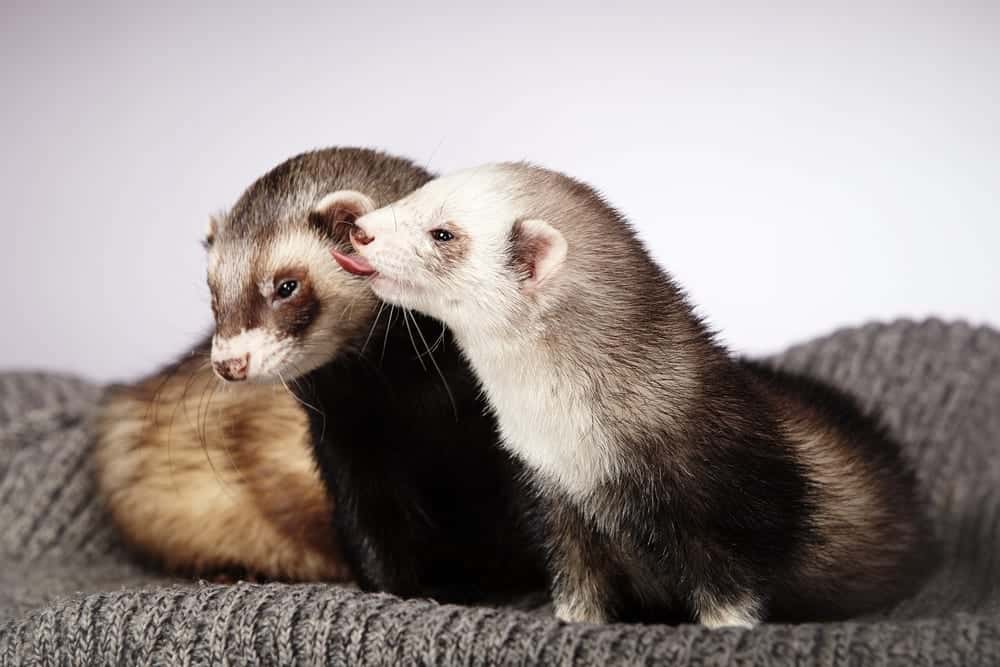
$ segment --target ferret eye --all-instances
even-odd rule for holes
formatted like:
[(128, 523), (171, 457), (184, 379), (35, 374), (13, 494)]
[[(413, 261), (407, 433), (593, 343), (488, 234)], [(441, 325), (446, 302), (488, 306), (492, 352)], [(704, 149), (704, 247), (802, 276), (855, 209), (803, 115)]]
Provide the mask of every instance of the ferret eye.
[(298, 281), (292, 280), (288, 280), (281, 283), (276, 290), (276, 295), (281, 299), (286, 299), (292, 296), (298, 288)]
[(435, 241), (442, 242), (446, 242), (452, 240), (455, 236), (450, 232), (443, 229), (435, 229), (430, 232), (430, 234)]

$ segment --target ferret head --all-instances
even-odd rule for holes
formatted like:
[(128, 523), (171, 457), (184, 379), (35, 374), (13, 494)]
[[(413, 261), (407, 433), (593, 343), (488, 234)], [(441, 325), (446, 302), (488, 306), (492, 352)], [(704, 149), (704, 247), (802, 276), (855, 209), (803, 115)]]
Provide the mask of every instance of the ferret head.
[(321, 199), (306, 215), (301, 224), (275, 224), (265, 233), (248, 234), (225, 217), (214, 221), (209, 234), (208, 281), (216, 324), (211, 359), (218, 376), (228, 381), (277, 381), (295, 378), (312, 370), (331, 358), (370, 313), (374, 301), (364, 288), (329, 263), (329, 245), (342, 241), (337, 235), (336, 212), (325, 207)]
[(226, 381), (286, 381), (299, 377), (329, 361), (370, 324), (378, 301), (362, 282), (338, 269), (330, 259), (330, 245), (349, 250), (346, 223), (353, 222), (353, 209), (344, 209), (328, 194), (344, 186), (362, 188), (347, 192), (370, 209), (376, 205), (363, 190), (385, 202), (407, 193), (430, 177), (410, 162), (371, 151), (340, 149), (307, 154), (284, 163), (251, 186), (230, 211), (211, 220), (205, 244), (208, 251), (208, 281), (216, 327), (212, 342), (211, 360), (216, 373)]
[(375, 211), (350, 191), (332, 194), (330, 202), (357, 215), (350, 237), (358, 255), (348, 256), (335, 252), (334, 257), (347, 271), (370, 276), (370, 284), (375, 293), (387, 302), (421, 311), (460, 331), (475, 327), (507, 328), (527, 312), (525, 307), (538, 300), (562, 265), (567, 253), (567, 243), (561, 232), (537, 214), (542, 211), (526, 177), (532, 170), (514, 165), (489, 165), (438, 178), (400, 201)]

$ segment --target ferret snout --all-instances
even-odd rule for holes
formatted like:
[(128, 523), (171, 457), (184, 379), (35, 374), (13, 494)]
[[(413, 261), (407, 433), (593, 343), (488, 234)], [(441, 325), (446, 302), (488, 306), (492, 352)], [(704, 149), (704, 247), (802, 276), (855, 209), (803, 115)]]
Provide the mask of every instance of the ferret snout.
[(223, 379), (230, 382), (243, 381), (247, 379), (249, 367), (250, 354), (248, 353), (243, 356), (225, 360), (213, 362), (213, 366), (216, 373)]

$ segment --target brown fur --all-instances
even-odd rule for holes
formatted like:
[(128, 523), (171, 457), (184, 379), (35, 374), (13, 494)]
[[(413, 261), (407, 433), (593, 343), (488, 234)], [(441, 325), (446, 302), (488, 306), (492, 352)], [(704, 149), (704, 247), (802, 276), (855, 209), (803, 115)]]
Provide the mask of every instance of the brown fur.
[[(795, 620), (848, 616), (894, 602), (912, 591), (927, 568), (933, 549), (912, 475), (894, 443), (846, 397), (813, 381), (733, 362), (692, 313), (681, 292), (655, 264), (621, 216), (588, 187), (553, 172), (518, 167), (525, 184), (521, 196), (535, 201), (535, 214), (559, 227), (572, 249), (573, 257), (541, 298), (549, 311), (549, 331), (574, 332), (570, 347), (565, 336), (549, 338), (549, 361), (594, 387), (590, 400), (598, 422), (643, 470), (666, 471), (670, 492), (691, 497), (690, 512), (708, 514), (718, 505), (753, 526), (748, 510), (740, 512), (741, 495), (761, 494), (761, 526), (787, 512), (785, 527), (741, 538), (739, 527), (726, 535), (731, 544), (720, 549), (706, 533), (687, 532), (688, 572), (701, 569), (706, 585), (691, 592), (694, 607), (710, 618), (712, 607), (735, 605), (755, 617), (766, 609), (768, 617)], [(637, 492), (627, 499), (618, 488), (601, 490), (588, 501), (596, 517), (616, 517), (643, 496)], [(736, 562), (727, 573), (712, 570), (707, 558), (726, 559), (728, 550), (764, 553), (764, 562), (735, 577)], [(617, 565), (631, 578), (631, 596), (653, 589), (646, 567), (622, 560)], [(766, 533), (773, 545), (786, 544), (794, 555), (785, 562), (753, 542)], [(742, 597), (736, 591), (765, 571), (771, 584), (752, 583)], [(566, 573), (575, 573), (572, 550), (563, 555)], [(725, 482), (710, 494), (706, 480), (709, 475)], [(616, 540), (624, 540), (628, 531), (604, 528)], [(748, 490), (760, 479), (773, 488)], [(512, 246), (513, 253), (534, 251), (523, 244)], [(602, 326), (593, 326), (594, 313), (600, 313)], [(629, 474), (648, 479), (654, 476), (632, 470)], [(760, 452), (772, 460), (753, 461)], [(721, 457), (714, 448), (732, 448)], [(737, 471), (728, 480), (723, 467)], [(796, 498), (796, 476), (803, 486)], [(623, 549), (619, 559), (635, 550)], [(759, 476), (748, 472), (759, 465)]]
[(99, 488), (113, 517), (127, 540), (139, 551), (175, 573), (207, 576), (236, 570), (275, 580), (345, 580), (349, 576), (329, 526), (332, 509), (311, 457), (307, 419), (299, 403), (280, 385), (221, 385), (201, 352), (174, 367), (132, 386), (111, 390), (98, 421), (97, 467)]

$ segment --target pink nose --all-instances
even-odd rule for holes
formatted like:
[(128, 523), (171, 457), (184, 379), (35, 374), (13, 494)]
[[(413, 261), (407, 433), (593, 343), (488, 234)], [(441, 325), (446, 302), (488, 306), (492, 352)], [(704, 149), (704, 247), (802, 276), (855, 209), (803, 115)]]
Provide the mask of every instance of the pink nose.
[(249, 353), (241, 357), (219, 362), (214, 362), (213, 366), (217, 374), (226, 381), (242, 381), (246, 379), (248, 373), (250, 357)]

